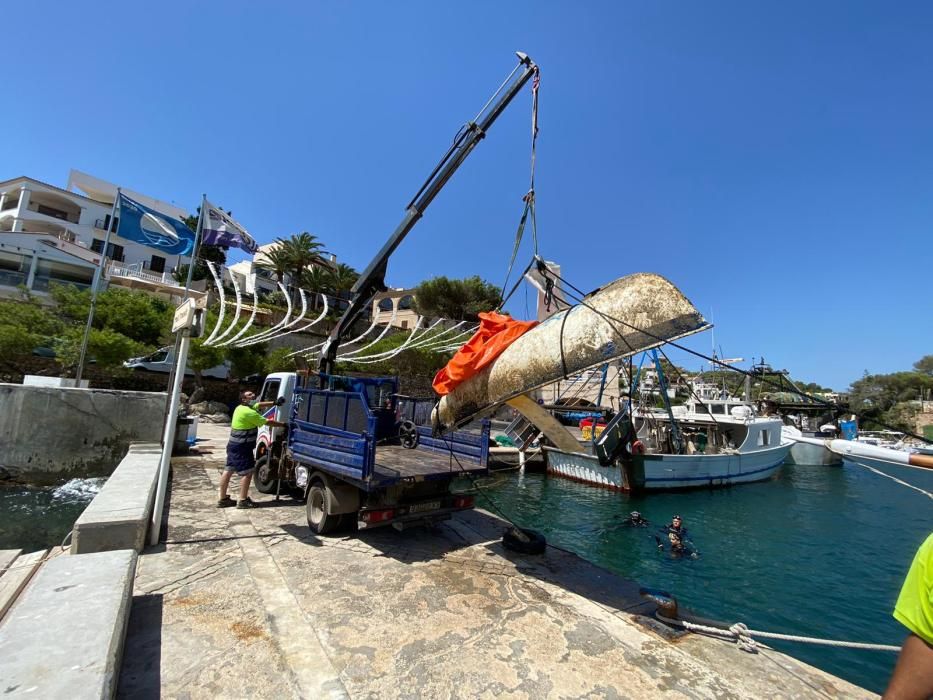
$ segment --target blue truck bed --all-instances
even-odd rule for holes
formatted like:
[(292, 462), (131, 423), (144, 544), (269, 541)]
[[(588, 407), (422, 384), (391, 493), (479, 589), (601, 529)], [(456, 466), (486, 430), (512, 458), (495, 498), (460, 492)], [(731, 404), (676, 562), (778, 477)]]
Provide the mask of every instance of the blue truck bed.
[(398, 484), (429, 480), (447, 480), (465, 473), (476, 474), (485, 472), (489, 447), (489, 423), (484, 421), (479, 431), (458, 431), (435, 437), (427, 425), (417, 426), (417, 446), (410, 450), (397, 444), (399, 413), (394, 397), (395, 385), (390, 381), (354, 380), (348, 391), (330, 389), (302, 388), (296, 390), (288, 446), (294, 461), (330, 473), (354, 484), (364, 491), (381, 489)]

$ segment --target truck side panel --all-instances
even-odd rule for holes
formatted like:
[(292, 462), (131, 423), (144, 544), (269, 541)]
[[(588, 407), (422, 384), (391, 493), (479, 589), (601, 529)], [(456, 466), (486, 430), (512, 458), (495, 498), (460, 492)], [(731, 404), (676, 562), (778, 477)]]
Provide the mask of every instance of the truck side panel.
[(307, 462), (325, 469), (356, 479), (363, 479), (367, 464), (366, 456), (369, 451), (367, 437), (330, 429), (301, 421), (294, 421), (299, 430), (293, 431), (290, 446), (295, 459), (302, 462)]
[(488, 459), (489, 439), (489, 421), (484, 421), (483, 429), (479, 434), (462, 431), (456, 431), (437, 437), (433, 437), (431, 426), (418, 426), (418, 449), (448, 454), (452, 451), (457, 458), (485, 465)]

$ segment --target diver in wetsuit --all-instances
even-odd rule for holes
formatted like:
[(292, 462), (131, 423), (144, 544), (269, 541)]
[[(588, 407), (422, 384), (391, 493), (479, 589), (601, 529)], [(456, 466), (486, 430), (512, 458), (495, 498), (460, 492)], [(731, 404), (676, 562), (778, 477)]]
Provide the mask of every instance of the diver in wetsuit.
[(648, 527), (650, 523), (637, 511), (632, 511), (627, 519), (623, 523), (624, 525), (632, 527)]
[(674, 515), (670, 524), (669, 524), (664, 527), (664, 531), (668, 533), (676, 533), (680, 540), (684, 540), (687, 536), (687, 529), (683, 524), (683, 519), (678, 515)]
[[(683, 526), (683, 520), (679, 515), (675, 515), (672, 519), (671, 523), (665, 526), (662, 531), (666, 536), (671, 554), (677, 556), (689, 556), (692, 558), (698, 558), (698, 553), (692, 542), (687, 542), (687, 528)], [(656, 540), (659, 550), (664, 550), (665, 544), (661, 537), (656, 535)]]

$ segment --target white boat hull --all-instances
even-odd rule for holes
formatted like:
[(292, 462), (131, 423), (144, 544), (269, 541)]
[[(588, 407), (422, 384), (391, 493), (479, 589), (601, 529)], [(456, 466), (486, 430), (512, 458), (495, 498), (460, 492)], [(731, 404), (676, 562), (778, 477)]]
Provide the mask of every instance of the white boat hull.
[(790, 451), (787, 458), (787, 463), (798, 465), (807, 465), (838, 466), (842, 464), (842, 457), (828, 449), (824, 444), (813, 444), (801, 442), (795, 442)]
[(789, 442), (772, 448), (746, 453), (707, 455), (643, 455), (636, 458), (636, 463), (642, 461), (644, 465), (644, 490), (666, 490), (717, 487), (768, 480), (778, 471), (793, 445)]
[(566, 452), (546, 446), (544, 447), (547, 472), (564, 478), (605, 488), (627, 492), (633, 490), (622, 469), (617, 466), (603, 467), (595, 456), (583, 453), (572, 453)]
[(596, 457), (588, 454), (570, 453), (549, 447), (545, 448), (547, 471), (559, 476), (605, 488), (623, 491), (648, 491), (719, 487), (768, 480), (780, 469), (792, 445), (789, 441), (775, 447), (742, 454), (648, 455), (637, 455), (629, 474), (622, 467), (600, 465)]

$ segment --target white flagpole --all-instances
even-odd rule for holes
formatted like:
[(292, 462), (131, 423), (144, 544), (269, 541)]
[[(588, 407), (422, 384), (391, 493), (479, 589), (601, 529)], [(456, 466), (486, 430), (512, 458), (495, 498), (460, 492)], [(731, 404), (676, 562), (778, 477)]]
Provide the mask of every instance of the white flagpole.
[(189, 291), (192, 281), (198, 251), (202, 234), (203, 224), (205, 213), (206, 201), (206, 194), (202, 194), (202, 203), (199, 212), (199, 218), (195, 233), (195, 237), (191, 255), (189, 262), (189, 268), (187, 272), (187, 279), (183, 298), (187, 299), (189, 295)]
[[(183, 301), (189, 298), (195, 263), (205, 215), (206, 195), (202, 193), (202, 203), (200, 208), (198, 221), (195, 232), (195, 237), (189, 261), (189, 268), (187, 272), (187, 278), (184, 291)], [(178, 358), (180, 354), (181, 344), (181, 336), (176, 334), (176, 338), (173, 357)], [(168, 386), (173, 387), (175, 383), (175, 373), (177, 370), (177, 363), (173, 363), (172, 371), (170, 373)], [(186, 371), (186, 366), (182, 366), (182, 376)], [(171, 408), (167, 403), (166, 413), (170, 412)], [(169, 393), (171, 399), (171, 390)]]
[(105, 266), (111, 233), (116, 227), (116, 214), (119, 209), (119, 204), (121, 188), (117, 187), (109, 223), (104, 241), (98, 268), (96, 272), (92, 288), (89, 312), (80, 351), (79, 361), (77, 367), (75, 381), (76, 386), (80, 388), (89, 337), (95, 311), (96, 300), (101, 279), (104, 275)]

